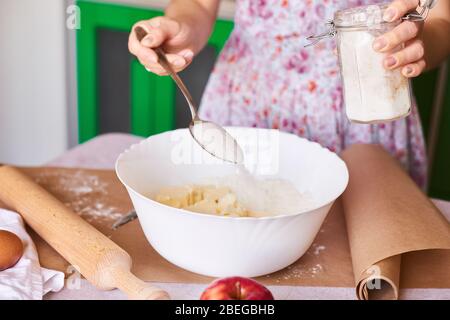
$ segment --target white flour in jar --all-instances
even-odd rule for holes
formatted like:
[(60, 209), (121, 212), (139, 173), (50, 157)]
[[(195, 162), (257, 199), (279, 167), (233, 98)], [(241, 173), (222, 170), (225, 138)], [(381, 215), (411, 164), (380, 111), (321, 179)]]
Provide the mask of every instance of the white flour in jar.
[(383, 60), (386, 54), (376, 52), (372, 47), (373, 42), (381, 31), (374, 35), (374, 30), (360, 30), (356, 31), (343, 31), (339, 33), (339, 49), (341, 61), (341, 69), (344, 85), (344, 93), (347, 116), (351, 121), (366, 123), (392, 120), (400, 118), (409, 114), (411, 106), (411, 102), (409, 82), (407, 78), (403, 76), (400, 70), (386, 70), (383, 65)]

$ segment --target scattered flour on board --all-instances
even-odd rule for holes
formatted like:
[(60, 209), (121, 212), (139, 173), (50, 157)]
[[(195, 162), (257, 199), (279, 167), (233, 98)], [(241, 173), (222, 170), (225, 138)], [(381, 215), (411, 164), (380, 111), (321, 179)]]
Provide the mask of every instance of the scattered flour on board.
[(315, 255), (319, 255), (321, 251), (325, 250), (326, 248), (325, 246), (316, 244), (313, 244), (312, 248), (313, 250), (313, 254)]
[(289, 280), (297, 278), (313, 278), (324, 270), (323, 266), (320, 264), (309, 265), (299, 264), (295, 264), (297, 265), (292, 265), (287, 267), (283, 272), (283, 275), (276, 279), (276, 282), (280, 282), (284, 280)]
[[(42, 183), (46, 184), (47, 181), (53, 181), (49, 191), (59, 194), (70, 194), (70, 199), (75, 199), (73, 200), (63, 203), (89, 222), (100, 220), (109, 220), (114, 221), (123, 216), (124, 212), (120, 212), (117, 208), (107, 205), (108, 192), (107, 190), (108, 184), (102, 181), (98, 176), (81, 171), (77, 171), (70, 174), (62, 173), (43, 173), (37, 176), (35, 180), (38, 183)], [(92, 200), (93, 198), (97, 200), (93, 204)]]
[[(278, 284), (279, 283), (285, 280), (289, 280), (297, 278), (297, 279), (302, 278), (312, 278), (316, 277), (319, 273), (323, 272), (324, 268), (320, 263), (316, 263), (312, 262), (308, 263), (301, 263), (297, 262), (283, 270), (282, 274), (275, 280)], [(326, 246), (314, 243), (312, 245), (306, 254), (316, 256), (316, 257), (320, 255), (322, 251), (326, 250)], [(268, 275), (265, 277), (272, 277), (272, 275)]]

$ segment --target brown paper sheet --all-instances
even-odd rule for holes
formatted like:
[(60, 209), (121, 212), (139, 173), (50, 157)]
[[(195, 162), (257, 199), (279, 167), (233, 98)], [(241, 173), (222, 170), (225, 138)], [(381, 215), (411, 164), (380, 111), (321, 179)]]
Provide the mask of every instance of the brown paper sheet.
[[(137, 220), (130, 223), (115, 231), (110, 228), (116, 217), (126, 214), (132, 207), (129, 197), (113, 171), (52, 168), (29, 168), (21, 169), (50, 192), (127, 251), (133, 259), (133, 272), (143, 280), (159, 282), (192, 283), (209, 283), (211, 279), (181, 269), (173, 265), (160, 256), (148, 243)], [(355, 284), (344, 216), (340, 200), (333, 207), (325, 221), (312, 246), (304, 256), (291, 266), (282, 271), (257, 279), (268, 285), (312, 286), (335, 287), (351, 287)], [(402, 288), (450, 288), (450, 278), (447, 273), (450, 262), (449, 251), (435, 250), (408, 253), (402, 256), (400, 283)], [(31, 235), (35, 242), (42, 266), (59, 270), (69, 274), (73, 271), (65, 260), (34, 232), (30, 230)], [(387, 270), (383, 265), (382, 270)]]
[[(405, 274), (401, 279), (404, 285), (415, 281), (407, 271), (417, 259), (409, 257), (402, 260), (402, 254), (431, 249), (450, 249), (450, 224), (434, 205), (416, 185), (395, 160), (379, 146), (373, 145), (353, 145), (341, 155), (349, 168), (350, 176), (349, 185), (342, 198), (353, 265), (357, 295), (361, 299), (397, 299), (398, 295), (401, 275), (401, 265), (406, 263)], [(418, 278), (429, 277), (428, 273), (433, 273), (433, 267), (413, 275)], [(447, 258), (443, 263), (447, 270), (443, 275), (450, 279), (450, 264)], [(426, 252), (419, 252), (415, 255), (426, 255)], [(434, 260), (433, 255), (429, 255), (428, 259)], [(441, 254), (448, 255), (448, 251)]]

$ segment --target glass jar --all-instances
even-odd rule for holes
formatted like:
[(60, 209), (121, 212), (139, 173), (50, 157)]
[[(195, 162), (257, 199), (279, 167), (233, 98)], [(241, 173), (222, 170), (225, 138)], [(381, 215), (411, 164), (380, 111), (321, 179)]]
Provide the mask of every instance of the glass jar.
[(335, 13), (334, 20), (328, 23), (330, 29), (327, 33), (309, 38), (314, 44), (324, 38), (337, 35), (337, 44), (347, 117), (353, 122), (362, 123), (374, 123), (391, 121), (405, 117), (410, 114), (412, 102), (410, 81), (402, 73), (400, 69), (390, 70), (385, 69), (383, 63), (385, 57), (402, 49), (402, 45), (386, 53), (376, 52), (373, 48), (373, 43), (377, 37), (391, 30), (401, 23), (401, 18), (397, 21), (388, 23), (383, 20), (383, 15), (388, 6), (387, 4), (382, 4), (353, 8), (339, 11)]
[(344, 97), (347, 116), (351, 121), (361, 123), (372, 123), (390, 121), (405, 117), (410, 114), (412, 102), (410, 81), (402, 74), (401, 69), (387, 70), (383, 65), (383, 61), (386, 56), (402, 49), (404, 47), (398, 47), (386, 53), (376, 52), (373, 48), (373, 43), (377, 37), (391, 30), (401, 23), (401, 20), (390, 23), (382, 23), (383, 12), (388, 7), (384, 5), (340, 11), (336, 13), (334, 21), (337, 32), (338, 49), (341, 73), (343, 81)]

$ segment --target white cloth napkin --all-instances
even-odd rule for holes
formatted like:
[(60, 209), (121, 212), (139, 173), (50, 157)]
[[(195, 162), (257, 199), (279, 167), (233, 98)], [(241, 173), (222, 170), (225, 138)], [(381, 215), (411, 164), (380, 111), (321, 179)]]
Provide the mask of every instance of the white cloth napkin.
[(0, 272), (0, 300), (41, 300), (45, 294), (51, 291), (58, 292), (64, 287), (64, 273), (58, 271), (41, 268), (39, 262), (37, 251), (31, 238), (26, 231), (22, 218), (16, 213), (8, 210), (0, 209), (0, 230), (7, 230), (17, 235), (22, 241), (24, 247), (24, 251), (23, 255), (17, 264), (11, 268)]

